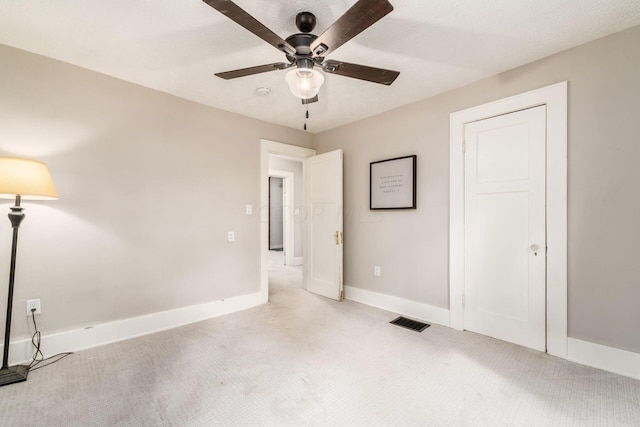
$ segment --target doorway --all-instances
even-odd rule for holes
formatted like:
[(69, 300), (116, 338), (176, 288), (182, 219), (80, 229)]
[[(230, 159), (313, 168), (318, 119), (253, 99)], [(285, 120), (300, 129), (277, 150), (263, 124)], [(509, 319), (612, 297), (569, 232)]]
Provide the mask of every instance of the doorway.
[[(278, 258), (278, 255), (269, 250), (269, 234), (268, 219), (269, 207), (269, 175), (284, 177), (283, 188), (287, 194), (294, 195), (293, 181), (296, 179), (287, 174), (291, 173), (277, 168), (282, 164), (281, 160), (297, 162), (302, 169), (302, 160), (315, 155), (315, 150), (280, 143), (261, 139), (261, 165), (260, 172), (261, 194), (261, 277), (260, 286), (261, 302), (266, 303), (269, 299), (269, 273), (270, 263), (280, 264), (279, 259), (282, 259), (284, 265), (284, 258)], [(285, 249), (282, 253), (287, 253), (293, 257), (288, 267), (301, 268), (296, 265), (301, 265), (304, 261), (302, 257), (302, 231), (303, 211), (293, 197), (293, 202), (284, 202), (285, 208), (285, 224), (287, 212), (292, 220), (284, 226), (285, 230), (293, 226), (294, 230), (287, 235), (285, 231), (284, 245)], [(295, 225), (300, 223), (299, 235), (300, 255), (296, 257)], [(270, 159), (278, 159), (271, 168)], [(301, 195), (298, 202), (302, 202)], [(301, 185), (303, 180), (299, 179)]]
[(269, 224), (269, 246), (268, 269), (269, 299), (271, 299), (277, 292), (292, 288), (302, 288), (303, 281), (302, 274), (302, 235), (299, 205), (302, 201), (302, 176), (303, 170), (301, 161), (284, 158), (274, 155), (269, 155)]
[[(521, 259), (546, 260), (546, 270), (542, 273), (546, 287), (543, 299), (543, 305), (546, 317), (543, 317), (546, 350), (551, 354), (566, 358), (567, 352), (567, 245), (566, 241), (567, 227), (566, 217), (567, 209), (567, 83), (563, 82), (543, 88), (451, 114), (450, 121), (451, 152), (450, 191), (450, 326), (462, 330), (474, 327), (473, 319), (468, 325), (470, 313), (466, 310), (467, 298), (478, 298), (470, 295), (468, 284), (478, 278), (467, 276), (477, 273), (468, 265), (477, 262), (476, 255), (468, 251), (470, 245), (479, 244), (495, 245), (496, 242), (476, 240), (468, 235), (469, 227), (473, 228), (473, 224), (467, 224), (467, 209), (473, 210), (467, 193), (471, 184), (467, 182), (467, 126), (482, 121), (541, 106), (546, 110), (544, 116), (545, 123), (544, 132), (546, 143), (544, 180), (546, 228), (546, 243), (531, 242), (518, 250), (524, 255)], [(489, 306), (500, 304), (501, 295), (486, 294), (484, 311), (491, 311)], [(476, 267), (490, 267), (491, 259), (485, 264), (477, 263)], [(499, 165), (493, 165), (489, 175), (499, 169)], [(496, 209), (490, 219), (495, 221)], [(492, 251), (491, 246), (480, 249)]]

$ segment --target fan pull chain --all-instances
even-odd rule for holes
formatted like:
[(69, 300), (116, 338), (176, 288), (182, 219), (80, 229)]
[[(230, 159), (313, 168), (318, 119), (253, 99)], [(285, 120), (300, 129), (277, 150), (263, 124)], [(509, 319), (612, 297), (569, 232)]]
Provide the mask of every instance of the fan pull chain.
[[(308, 102), (306, 105), (306, 109), (305, 118), (306, 119), (309, 119)], [(307, 128), (307, 124), (305, 119), (304, 127), (303, 128), (306, 132)]]

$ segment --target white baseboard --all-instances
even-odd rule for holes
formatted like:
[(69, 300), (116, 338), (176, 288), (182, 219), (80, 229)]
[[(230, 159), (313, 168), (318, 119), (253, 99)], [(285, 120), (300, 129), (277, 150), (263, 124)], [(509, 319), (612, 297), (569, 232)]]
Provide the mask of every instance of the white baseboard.
[(349, 286), (344, 286), (345, 298), (354, 301), (424, 321), (445, 326), (449, 326), (449, 310), (392, 296)]
[(303, 265), (303, 257), (294, 257), (293, 261), (293, 265), (295, 266), (299, 266)]
[[(41, 347), (45, 357), (64, 352), (77, 351), (137, 337), (197, 322), (244, 310), (261, 304), (259, 292), (251, 294), (223, 299), (201, 304), (106, 323), (79, 329), (47, 335), (42, 334)], [(33, 347), (30, 339), (26, 339), (10, 343), (10, 365), (25, 363), (30, 360), (33, 354)]]
[(571, 338), (568, 338), (568, 350), (567, 359), (574, 362), (601, 369), (618, 374), (640, 380), (640, 354), (615, 348), (593, 343)]

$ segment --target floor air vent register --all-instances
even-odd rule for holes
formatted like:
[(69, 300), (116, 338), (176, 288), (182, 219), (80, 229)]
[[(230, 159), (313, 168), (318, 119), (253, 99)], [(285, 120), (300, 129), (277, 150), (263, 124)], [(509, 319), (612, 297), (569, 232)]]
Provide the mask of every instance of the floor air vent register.
[(417, 321), (413, 320), (400, 316), (389, 323), (409, 329), (414, 331), (421, 332), (430, 326), (430, 324), (424, 323)]

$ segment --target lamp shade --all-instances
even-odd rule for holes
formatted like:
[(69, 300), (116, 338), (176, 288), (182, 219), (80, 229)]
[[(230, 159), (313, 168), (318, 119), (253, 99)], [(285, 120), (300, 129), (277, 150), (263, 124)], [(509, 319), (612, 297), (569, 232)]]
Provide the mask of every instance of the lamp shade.
[(38, 161), (18, 158), (0, 157), (0, 198), (9, 199), (13, 199), (19, 194), (23, 199), (42, 200), (58, 199), (58, 195), (47, 166), (43, 163)]
[(318, 71), (311, 68), (297, 68), (292, 70), (291, 70), (286, 74), (285, 78), (293, 95), (302, 99), (309, 99), (315, 97), (318, 93), (324, 81), (324, 76)]

